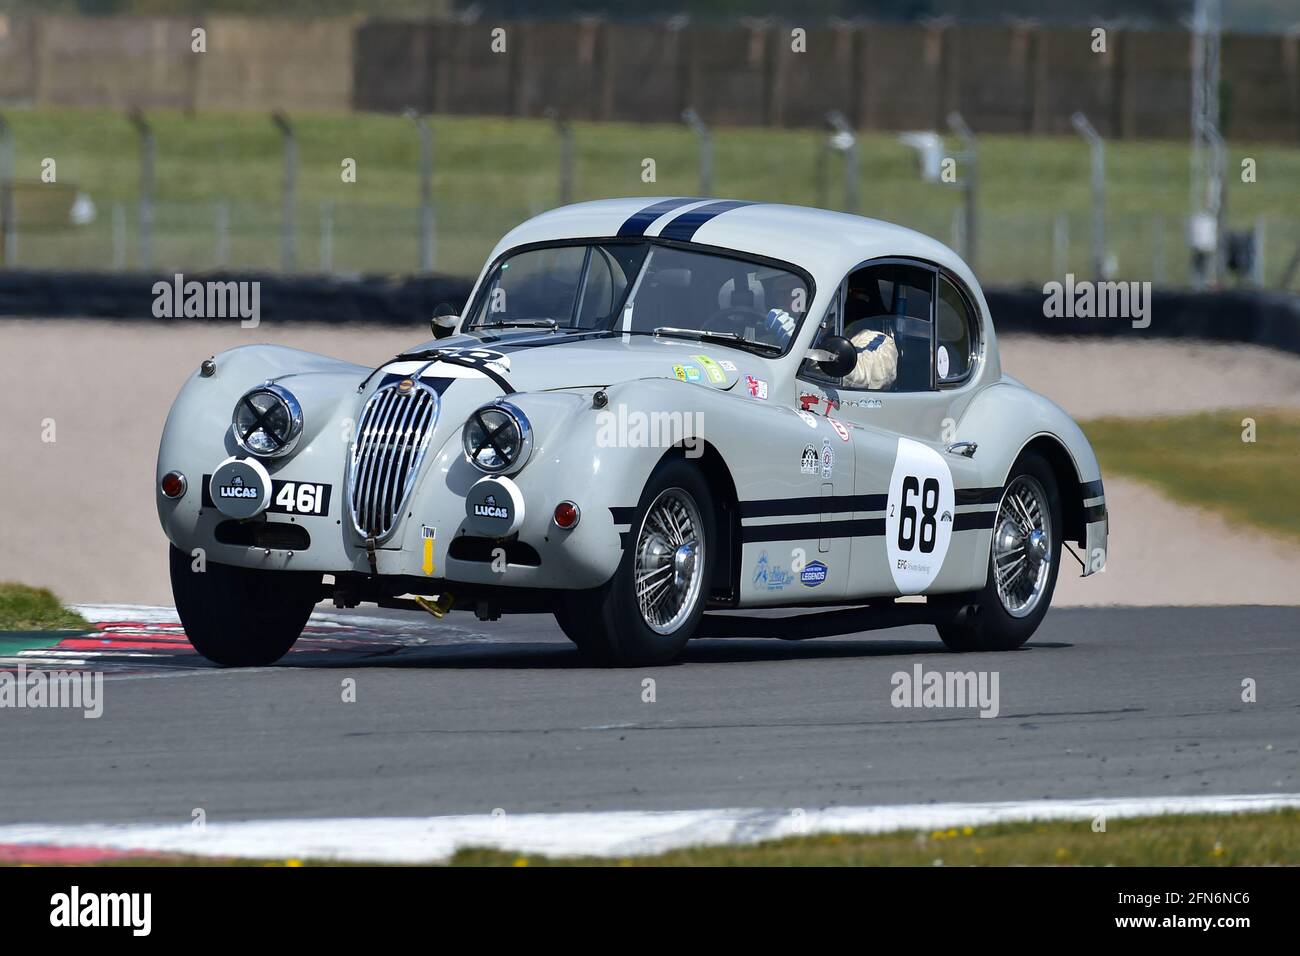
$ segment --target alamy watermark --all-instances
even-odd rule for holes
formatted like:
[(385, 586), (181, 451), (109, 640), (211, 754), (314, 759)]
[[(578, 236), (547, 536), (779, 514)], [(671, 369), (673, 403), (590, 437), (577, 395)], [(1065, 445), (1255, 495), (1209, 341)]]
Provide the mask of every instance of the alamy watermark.
[(201, 318), (206, 319), (239, 318), (242, 328), (256, 328), (260, 322), (260, 280), (210, 280), (202, 282), (195, 280), (186, 281), (182, 273), (176, 273), (170, 283), (162, 279), (154, 283), (152, 290), (154, 296), (152, 313), (155, 318)]
[(596, 443), (601, 448), (659, 448), (684, 447), (686, 458), (699, 458), (703, 453), (704, 412), (657, 411), (647, 412), (628, 408), (624, 403), (598, 413)]
[(957, 709), (978, 708), (980, 717), (994, 718), (1000, 712), (999, 691), (1000, 673), (995, 671), (959, 672), (925, 671), (918, 662), (910, 672), (897, 670), (892, 676), (891, 705), (896, 708), (952, 708)]
[(125, 892), (119, 893), (82, 891), (78, 885), (72, 885), (67, 893), (55, 893), (50, 899), (51, 911), (49, 919), (51, 927), (62, 928), (92, 927), (97, 928), (110, 927), (129, 928), (136, 937), (150, 936), (151, 929), (152, 894), (147, 892)]
[(14, 672), (0, 671), (0, 709), (42, 709), (46, 708), (81, 709), (85, 719), (97, 719), (103, 715), (103, 674), (99, 672), (52, 671), (29, 670), (21, 663)]
[(1043, 315), (1048, 318), (1115, 318), (1132, 319), (1132, 328), (1145, 329), (1151, 325), (1151, 282), (1076, 280), (1073, 273), (1067, 273), (1064, 283), (1053, 281), (1045, 283), (1042, 290), (1044, 296)]

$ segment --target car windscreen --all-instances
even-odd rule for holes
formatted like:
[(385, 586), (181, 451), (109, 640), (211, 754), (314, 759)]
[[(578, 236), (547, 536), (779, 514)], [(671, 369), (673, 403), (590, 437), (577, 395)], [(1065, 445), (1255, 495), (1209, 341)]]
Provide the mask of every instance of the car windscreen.
[(612, 242), (549, 246), (522, 250), (505, 257), (493, 270), (480, 294), (469, 323), (470, 328), (554, 323), (557, 328), (594, 329), (611, 327), (646, 256), (649, 247), (645, 242), (629, 243)]
[(619, 328), (636, 332), (652, 332), (658, 328), (671, 328), (733, 336), (784, 352), (809, 304), (809, 290), (804, 278), (776, 265), (701, 250), (655, 244), (651, 251), (622, 316)]
[(739, 338), (777, 352), (786, 350), (811, 298), (806, 279), (778, 265), (704, 250), (643, 241), (627, 242), (612, 241), (549, 245), (519, 250), (504, 257), (491, 271), (473, 307), (467, 328), (544, 327), (591, 330), (608, 329), (644, 334), (666, 329)]

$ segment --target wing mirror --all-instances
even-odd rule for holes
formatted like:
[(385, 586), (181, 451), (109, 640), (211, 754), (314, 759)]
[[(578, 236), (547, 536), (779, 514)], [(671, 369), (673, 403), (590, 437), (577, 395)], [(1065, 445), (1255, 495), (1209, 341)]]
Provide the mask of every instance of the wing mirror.
[(822, 372), (831, 377), (839, 378), (852, 372), (857, 365), (858, 355), (856, 348), (849, 339), (838, 335), (826, 335), (820, 341), (817, 348), (810, 349), (805, 357), (816, 363)]
[(445, 338), (453, 334), (460, 320), (460, 316), (452, 305), (444, 302), (436, 307), (430, 324), (433, 336), (437, 339)]

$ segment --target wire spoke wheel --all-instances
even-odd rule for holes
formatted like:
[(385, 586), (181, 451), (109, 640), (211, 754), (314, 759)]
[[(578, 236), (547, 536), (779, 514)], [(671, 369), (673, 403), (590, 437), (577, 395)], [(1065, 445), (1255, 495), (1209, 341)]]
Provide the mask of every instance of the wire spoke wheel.
[(992, 554), (992, 571), (998, 596), (1007, 613), (1019, 619), (1034, 613), (1046, 589), (1052, 566), (1052, 539), (1051, 513), (1046, 492), (1038, 480), (1028, 475), (1019, 475), (1011, 481), (1004, 493), (996, 518)]
[(657, 634), (672, 635), (691, 615), (700, 597), (705, 565), (705, 542), (699, 509), (693, 497), (682, 488), (672, 487), (662, 491), (647, 510), (638, 533), (635, 555), (634, 582), (638, 607), (645, 624)]

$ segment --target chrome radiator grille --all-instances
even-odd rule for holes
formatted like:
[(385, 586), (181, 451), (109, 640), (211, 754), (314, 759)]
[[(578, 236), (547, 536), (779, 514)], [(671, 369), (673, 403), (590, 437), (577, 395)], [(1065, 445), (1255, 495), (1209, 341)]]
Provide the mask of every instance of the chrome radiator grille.
[(438, 417), (440, 402), (437, 393), (411, 378), (379, 388), (367, 402), (357, 426), (349, 468), (348, 485), (350, 509), (355, 530), (362, 536), (384, 539), (394, 530), (410, 496)]

